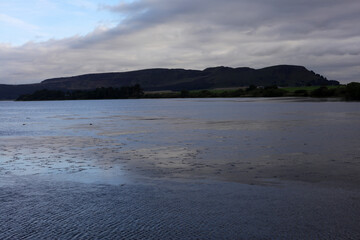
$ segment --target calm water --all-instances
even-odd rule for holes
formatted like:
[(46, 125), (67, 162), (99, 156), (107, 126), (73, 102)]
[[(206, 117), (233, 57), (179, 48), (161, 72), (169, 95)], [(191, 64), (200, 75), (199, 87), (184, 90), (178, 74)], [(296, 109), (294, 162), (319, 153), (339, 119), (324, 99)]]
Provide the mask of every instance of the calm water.
[[(352, 102), (303, 102), (290, 99), (174, 99), (172, 100), (122, 100), (88, 101), (20, 102), (0, 102), (0, 159), (2, 163), (1, 172), (18, 175), (73, 173), (81, 172), (95, 175), (90, 178), (116, 182), (126, 172), (159, 177), (217, 177), (227, 180), (244, 181), (254, 177), (265, 178), (279, 177), (290, 180), (307, 178), (321, 182), (321, 177), (327, 177), (345, 181), (345, 174), (353, 174), (355, 179), (359, 169), (360, 143), (360, 103)], [(332, 172), (345, 162), (349, 164), (341, 167), (346, 171), (331, 175), (328, 171)], [(295, 171), (292, 176), (287, 170), (291, 167)], [(310, 166), (315, 173), (311, 176)]]
[(285, 99), (164, 99), (158, 100), (61, 101), (47, 102), (0, 102), (0, 239), (242, 239), (360, 239), (360, 188), (360, 103), (350, 102), (320, 102)]

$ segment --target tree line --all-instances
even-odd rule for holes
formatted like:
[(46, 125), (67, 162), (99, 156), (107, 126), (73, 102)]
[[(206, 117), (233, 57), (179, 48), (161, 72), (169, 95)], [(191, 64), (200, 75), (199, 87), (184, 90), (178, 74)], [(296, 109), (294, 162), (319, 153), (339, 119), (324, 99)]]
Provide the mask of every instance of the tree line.
[(203, 98), (226, 97), (283, 97), (285, 96), (327, 98), (336, 97), (348, 100), (360, 100), (360, 83), (355, 82), (342, 86), (330, 87), (324, 86), (307, 89), (306, 87), (293, 88), (296, 90), (290, 90), (287, 88), (280, 88), (276, 86), (259, 87), (254, 85), (245, 88), (222, 90), (218, 89), (202, 90), (184, 90), (176, 92), (149, 92), (145, 93), (139, 84), (118, 88), (98, 88), (94, 90), (79, 90), (71, 91), (49, 90), (45, 89), (36, 91), (32, 94), (21, 95), (17, 100), (22, 101), (58, 100), (75, 100), (98, 99), (125, 99), (148, 98)]
[(99, 99), (126, 99), (139, 98), (143, 97), (144, 93), (142, 89), (139, 84), (137, 84), (133, 86), (126, 86), (119, 88), (113, 88), (111, 87), (107, 88), (101, 87), (103, 88), (97, 88), (94, 90), (84, 90), (66, 91), (66, 92), (59, 90), (50, 90), (46, 89), (35, 91), (34, 93), (22, 95), (16, 100), (21, 101), (30, 101), (53, 100), (76, 100)]

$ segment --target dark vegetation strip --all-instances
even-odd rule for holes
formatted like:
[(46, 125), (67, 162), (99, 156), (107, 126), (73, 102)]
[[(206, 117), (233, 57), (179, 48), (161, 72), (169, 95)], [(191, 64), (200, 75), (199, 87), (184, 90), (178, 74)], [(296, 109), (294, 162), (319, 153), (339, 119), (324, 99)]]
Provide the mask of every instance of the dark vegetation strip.
[(227, 97), (305, 97), (328, 98), (336, 97), (346, 100), (360, 100), (360, 83), (354, 82), (346, 85), (337, 86), (305, 87), (296, 87), (278, 88), (277, 86), (259, 87), (252, 85), (246, 88), (222, 90), (218, 89), (204, 90), (184, 90), (177, 92), (170, 91), (168, 92), (144, 92), (142, 88), (137, 84), (132, 86), (117, 88), (99, 88), (90, 91), (80, 90), (71, 91), (49, 90), (45, 89), (37, 91), (32, 94), (21, 95), (16, 101), (30, 101), (53, 100), (75, 100), (98, 99), (127, 99), (150, 98), (204, 98)]

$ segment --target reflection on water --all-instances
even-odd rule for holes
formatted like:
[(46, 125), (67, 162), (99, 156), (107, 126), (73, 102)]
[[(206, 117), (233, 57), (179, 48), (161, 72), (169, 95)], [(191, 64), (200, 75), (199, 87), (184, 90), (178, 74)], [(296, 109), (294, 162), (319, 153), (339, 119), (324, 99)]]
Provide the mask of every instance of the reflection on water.
[(156, 100), (61, 101), (49, 102), (0, 102), (0, 172), (4, 174), (25, 175), (59, 175), (84, 181), (91, 179), (96, 182), (105, 179), (110, 182), (115, 181), (128, 173), (154, 177), (216, 178), (229, 181), (258, 182), (265, 178), (310, 181), (332, 181), (360, 183), (360, 137), (360, 103), (338, 102), (302, 102), (291, 99), (162, 99)]

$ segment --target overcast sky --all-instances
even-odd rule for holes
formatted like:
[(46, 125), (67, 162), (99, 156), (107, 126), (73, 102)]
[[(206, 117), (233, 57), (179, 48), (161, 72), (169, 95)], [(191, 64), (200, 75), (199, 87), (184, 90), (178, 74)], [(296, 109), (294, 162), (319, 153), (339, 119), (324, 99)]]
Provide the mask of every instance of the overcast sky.
[(331, 79), (335, 79), (345, 83), (360, 80), (360, 0), (192, 0), (31, 0), (0, 1), (0, 83), (14, 84), (39, 82), (48, 78), (98, 72), (123, 71), (160, 67), (169, 68), (203, 69), (207, 67), (220, 66), (240, 67), (245, 66), (256, 68), (282, 64), (302, 65)]

